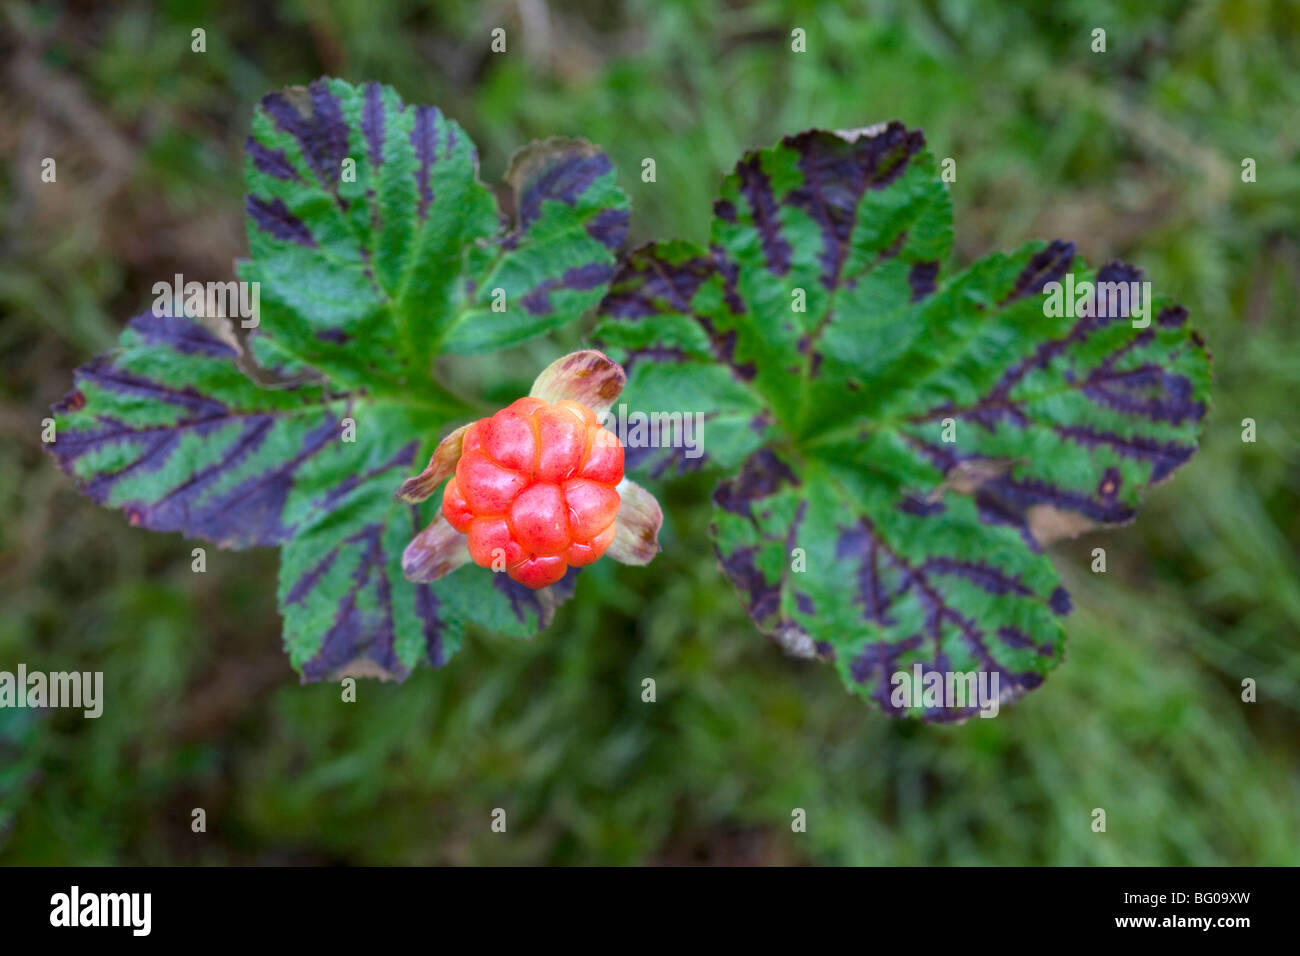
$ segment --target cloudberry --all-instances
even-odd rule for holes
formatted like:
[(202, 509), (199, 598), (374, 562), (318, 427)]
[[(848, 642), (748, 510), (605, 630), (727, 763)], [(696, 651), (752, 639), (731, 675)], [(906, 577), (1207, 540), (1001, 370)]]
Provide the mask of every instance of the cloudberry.
[(558, 582), (570, 566), (586, 566), (601, 557), (614, 539), (621, 497), (615, 488), (624, 476), (624, 451), (616, 436), (599, 425), (594, 411), (577, 401), (562, 399), (553, 404), (536, 397), (523, 397), (490, 417), (475, 422), (464, 432), (461, 456), (443, 493), (442, 514), (454, 529), (467, 535), (470, 557), (477, 565), (507, 572), (511, 578), (533, 589)]
[[(540, 590), (562, 578), (568, 567), (587, 565), (605, 555), (623, 564), (644, 566), (659, 552), (658, 535), (664, 518), (652, 493), (624, 477), (624, 450), (615, 435), (599, 426), (599, 417), (609, 412), (627, 381), (622, 367), (597, 350), (581, 350), (557, 359), (537, 376), (529, 395), (488, 418), (454, 429), (442, 438), (422, 472), (403, 481), (395, 497), (414, 505), (428, 500), (445, 481), (441, 512), (409, 542), (402, 555), (403, 576), (414, 582), (436, 582), (471, 561), (496, 571), (506, 571), (514, 580)], [(538, 599), (543, 615), (555, 606), (553, 595)]]

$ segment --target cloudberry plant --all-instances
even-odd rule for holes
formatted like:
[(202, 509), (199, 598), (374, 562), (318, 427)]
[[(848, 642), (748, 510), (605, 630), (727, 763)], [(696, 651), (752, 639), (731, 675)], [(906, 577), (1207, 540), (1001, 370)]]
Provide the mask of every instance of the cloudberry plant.
[[(629, 465), (658, 477), (701, 469), (720, 474), (709, 531), (721, 566), (757, 626), (791, 654), (828, 661), (853, 693), (892, 714), (961, 721), (980, 708), (911, 693), (911, 684), (962, 675), (997, 677), (1001, 702), (1031, 691), (1063, 658), (1070, 599), (1045, 548), (1054, 540), (1133, 521), (1142, 495), (1191, 459), (1210, 403), (1210, 355), (1184, 309), (1123, 261), (1087, 267), (1069, 241), (1032, 242), (949, 272), (953, 234), (949, 193), (920, 132), (896, 123), (846, 131), (809, 130), (745, 155), (722, 184), (708, 243), (654, 242), (621, 255), (630, 215), (609, 156), (585, 140), (550, 139), (522, 148), (508, 164), (504, 205), (478, 177), (478, 153), (464, 130), (434, 107), (407, 105), (392, 88), (327, 79), (267, 95), (251, 121), (245, 168), (249, 254), (236, 276), (260, 290), (258, 311), (237, 335), (198, 281), (160, 297), (123, 332), (118, 348), (77, 369), (73, 390), (53, 407), (51, 453), (92, 500), (123, 510), (132, 525), (205, 539), (224, 547), (281, 546), (279, 599), (289, 660), (307, 681), (358, 675), (403, 679), (419, 663), (442, 667), (458, 649), (470, 624), (523, 638), (547, 626), (579, 568), (604, 556), (640, 565), (655, 557), (662, 515), (654, 497), (624, 476), (623, 448), (598, 426), (634, 370), (627, 405), (660, 421), (646, 440), (628, 432)], [(440, 358), (512, 348), (595, 309), (603, 319), (592, 335), (603, 350), (566, 355), (539, 375), (529, 395), (488, 418), (432, 375)], [(664, 425), (693, 408), (709, 426), (708, 445), (663, 440)], [(1045, 304), (1062, 286), (1076, 291), (1067, 310)], [(433, 448), (425, 470), (391, 490)]]
[[(456, 470), (466, 423), (484, 415), (471, 399), (452, 393), (434, 373), (443, 357), (492, 353), (558, 329), (594, 308), (606, 290), (629, 224), (629, 204), (608, 154), (584, 140), (553, 138), (527, 145), (510, 158), (500, 193), (478, 178), (478, 152), (465, 130), (436, 107), (405, 103), (393, 88), (326, 79), (268, 94), (250, 119), (245, 163), (248, 257), (236, 263), (236, 278), (260, 290), (255, 314), (236, 324), (222, 318), (225, 300), (192, 276), (131, 321), (116, 348), (79, 368), (72, 391), (54, 407), (50, 452), (93, 501), (122, 510), (131, 525), (237, 548), (280, 547), (279, 597), (285, 651), (306, 682), (362, 675), (401, 680), (420, 664), (441, 668), (457, 653), (471, 624), (502, 635), (529, 637), (547, 627), (556, 608), (572, 595), (576, 569), (555, 585), (533, 590), (508, 576), (470, 565), (466, 537), (440, 517), (438, 486)], [(608, 554), (645, 562), (656, 552), (653, 497), (624, 485)], [(421, 467), (448, 432), (456, 435), (435, 456), (448, 470), (423, 496), (394, 499), (394, 486)], [(624, 377), (578, 363), (612, 393), (538, 395), (550, 405), (568, 397), (601, 414)]]

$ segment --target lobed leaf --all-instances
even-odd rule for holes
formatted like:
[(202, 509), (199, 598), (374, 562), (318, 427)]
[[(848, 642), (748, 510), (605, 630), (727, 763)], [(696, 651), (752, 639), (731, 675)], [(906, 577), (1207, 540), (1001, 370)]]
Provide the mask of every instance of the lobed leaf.
[(427, 389), (431, 361), (439, 353), (485, 351), (524, 341), (577, 316), (600, 300), (628, 225), (627, 204), (607, 155), (584, 141), (549, 140), (520, 152), (507, 178), (514, 191), (515, 219), (507, 224), (490, 189), (478, 181), (477, 151), (461, 127), (432, 106), (406, 106), (392, 89), (373, 83), (361, 87), (322, 78), (309, 86), (268, 95), (255, 115), (246, 156), (248, 235), (253, 261), (241, 265), (241, 279), (261, 282), (262, 322), (278, 349), (348, 385), (405, 391)]
[[(422, 429), (439, 425), (439, 420), (359, 397), (340, 396), (319, 385), (280, 390), (260, 388), (237, 368), (235, 348), (194, 319), (157, 317), (147, 312), (131, 320), (116, 352), (100, 356), (74, 373), (75, 389), (55, 406), (56, 441), (49, 448), (65, 471), (79, 482), (80, 490), (99, 504), (124, 510), (132, 524), (159, 531), (178, 531), (232, 548), (285, 543), (322, 513), (337, 509), (367, 481), (387, 482), (413, 462)], [(345, 419), (373, 415), (352, 442), (341, 441)]]
[[(1125, 307), (1078, 318), (1045, 314), (1043, 287), (1072, 273), (1076, 282), (1140, 282), (1141, 273), (1119, 262), (1089, 272), (1068, 242), (1031, 243), (1012, 255), (994, 255), (945, 280), (939, 274), (951, 247), (951, 207), (920, 133), (895, 123), (849, 134), (810, 131), (746, 155), (723, 184), (708, 251), (672, 242), (637, 250), (612, 283), (598, 337), (630, 366), (628, 400), (643, 408), (678, 408), (686, 378), (699, 375), (721, 394), (713, 419), (725, 427), (708, 435), (706, 458), (731, 472), (715, 492), (714, 541), (720, 560), (758, 626), (792, 653), (832, 660), (851, 690), (885, 709), (943, 721), (966, 718), (978, 707), (933, 707), (894, 698), (893, 676), (900, 671), (997, 674), (1003, 701), (1034, 687), (1062, 659), (1069, 600), (1041, 546), (1057, 537), (1132, 520), (1142, 489), (1163, 480), (1191, 457), (1208, 402), (1209, 356), (1181, 306), (1156, 297), (1144, 328)], [(648, 464), (660, 469), (684, 463), (662, 449)]]
[[(514, 220), (510, 230), (498, 240), (472, 248), (461, 310), (443, 342), (443, 351), (455, 353), (479, 352), (513, 345), (561, 325), (599, 303), (614, 273), (615, 254), (626, 236), (629, 221), (628, 200), (617, 186), (613, 165), (606, 154), (585, 141), (555, 138), (523, 148), (513, 158), (505, 179), (513, 191)], [(493, 309), (493, 291), (500, 290), (512, 307), (503, 313)]]
[(371, 481), (344, 506), (324, 514), (319, 521), (293, 538), (282, 550), (279, 597), (285, 621), (285, 641), (292, 665), (308, 680), (361, 676), (402, 679), (420, 662), (439, 668), (460, 648), (467, 625), (472, 622), (499, 632), (525, 638), (548, 626), (556, 606), (572, 594), (574, 577), (537, 593), (499, 575), (468, 565), (429, 585), (414, 584), (403, 577), (401, 554), (411, 538), (433, 518), (437, 510), (426, 503), (417, 506), (393, 499), (391, 479)]

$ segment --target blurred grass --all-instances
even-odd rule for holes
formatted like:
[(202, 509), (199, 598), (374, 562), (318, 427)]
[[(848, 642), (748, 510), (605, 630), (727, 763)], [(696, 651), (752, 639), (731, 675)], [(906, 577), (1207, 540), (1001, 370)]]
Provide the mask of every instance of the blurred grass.
[[(0, 665), (105, 670), (103, 718), (0, 710), (0, 861), (11, 863), (320, 862), (375, 863), (974, 863), (1297, 864), (1300, 844), (1300, 431), (1295, 410), (1300, 334), (1300, 7), (1284, 2), (849, 3), (375, 3), (370, 0), (239, 4), (2, 3), (0, 355)], [(536, 136), (580, 134), (608, 148), (634, 203), (633, 238), (706, 236), (716, 182), (744, 149), (811, 126), (854, 127), (893, 117), (925, 129), (935, 155), (956, 157), (957, 266), (1035, 236), (1075, 238), (1090, 262), (1124, 256), (1188, 306), (1216, 352), (1216, 398), (1200, 456), (1152, 496), (1136, 525), (1059, 547), (1058, 564), (1076, 598), (1068, 660), (1042, 688), (994, 720), (941, 729), (890, 721), (850, 701), (831, 669), (784, 658), (753, 631), (705, 545), (710, 479), (696, 476), (657, 489), (666, 503), (665, 552), (647, 571), (597, 564), (549, 631), (526, 643), (478, 633), (446, 670), (417, 673), (401, 687), (362, 683), (357, 704), (341, 704), (337, 686), (299, 687), (278, 647), (274, 552), (209, 553), (207, 575), (190, 573), (190, 542), (137, 530), (78, 496), (39, 450), (39, 422), (78, 364), (109, 344), (160, 277), (226, 278), (242, 251), (240, 151), (252, 105), (267, 90), (327, 73), (394, 84), (409, 102), (437, 102), (478, 141), (486, 181), (498, 180), (511, 151)], [(500, 378), (525, 383), (539, 363), (583, 338), (581, 328), (514, 353)], [(58, 184), (39, 183), (42, 157), (58, 157)], [(487, 51), (494, 26), (508, 29), (509, 53)], [(1107, 548), (1108, 574), (1089, 573), (1091, 548)], [(489, 832), (492, 808), (508, 810), (508, 836)], [(208, 833), (190, 833), (191, 808), (206, 808)], [(790, 53), (792, 28), (807, 30), (809, 53)], [(1089, 52), (1092, 28), (1107, 29), (1107, 54)], [(1258, 703), (1240, 702), (1242, 678), (1259, 682)], [(792, 808), (808, 811), (808, 833), (790, 832)], [(190, 53), (192, 28), (207, 29), (207, 53)], [(656, 678), (658, 703), (640, 702), (642, 678)], [(1244, 417), (1259, 423), (1256, 445), (1239, 440)], [(1258, 182), (1239, 181), (1245, 156), (1257, 160)], [(1091, 832), (1092, 808), (1107, 810), (1108, 832)], [(645, 156), (656, 158), (657, 183), (640, 182)]]

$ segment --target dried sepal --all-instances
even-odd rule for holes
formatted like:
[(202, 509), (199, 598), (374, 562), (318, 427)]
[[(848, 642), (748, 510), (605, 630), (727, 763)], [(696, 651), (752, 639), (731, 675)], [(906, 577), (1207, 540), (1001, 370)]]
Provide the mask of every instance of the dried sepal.
[(658, 534), (663, 522), (663, 515), (659, 503), (651, 493), (639, 485), (625, 478), (617, 487), (620, 498), (620, 506), (616, 522), (617, 529), (613, 541), (606, 552), (607, 556), (623, 564), (643, 566), (649, 563), (659, 552)]
[(411, 503), (419, 503), (429, 498), (446, 479), (453, 473), (462, 453), (464, 434), (470, 426), (466, 424), (454, 430), (441, 441), (430, 458), (427, 466), (421, 473), (404, 481), (396, 493), (396, 497)]
[(408, 580), (416, 582), (430, 582), (443, 577), (470, 561), (470, 556), (465, 536), (456, 530), (440, 514), (416, 536), (404, 550), (402, 558), (403, 575)]
[(536, 378), (529, 396), (554, 403), (565, 399), (578, 402), (592, 410), (599, 419), (608, 412), (626, 384), (626, 374), (621, 366), (597, 350), (581, 350), (562, 357), (551, 364)]

